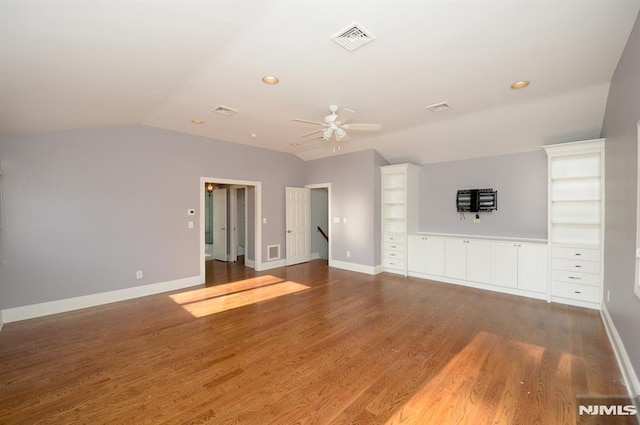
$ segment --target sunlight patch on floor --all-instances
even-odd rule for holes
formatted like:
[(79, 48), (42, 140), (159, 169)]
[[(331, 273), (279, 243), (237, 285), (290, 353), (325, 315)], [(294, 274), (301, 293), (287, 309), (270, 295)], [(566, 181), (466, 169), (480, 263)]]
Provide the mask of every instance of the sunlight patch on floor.
[(221, 312), (268, 300), (306, 290), (309, 286), (290, 281), (286, 281), (271, 275), (267, 275), (258, 277), (216, 286), (189, 291), (171, 295), (170, 298), (195, 317), (202, 317)]
[[(417, 425), (429, 423), (489, 423), (496, 413), (494, 410), (501, 397), (514, 397), (522, 384), (519, 377), (514, 380), (504, 361), (509, 356), (508, 351), (515, 349), (526, 362), (537, 364), (541, 361), (545, 348), (539, 346), (510, 340), (508, 349), (501, 336), (485, 332), (479, 332), (467, 346), (451, 358), (445, 366), (421, 388), (398, 410), (387, 421), (384, 425)], [(499, 371), (502, 376), (492, 382), (491, 376)], [(505, 423), (509, 423), (509, 418), (505, 418)], [(487, 349), (492, 346), (496, 349)]]

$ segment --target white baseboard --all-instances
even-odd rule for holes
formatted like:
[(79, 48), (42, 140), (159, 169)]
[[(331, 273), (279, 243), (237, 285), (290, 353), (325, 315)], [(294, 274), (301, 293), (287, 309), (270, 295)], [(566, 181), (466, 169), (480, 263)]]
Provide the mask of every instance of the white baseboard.
[(0, 330), (1, 332), (4, 323), (2, 311), (0, 309)]
[(329, 260), (329, 267), (332, 267), (346, 270), (361, 273), (372, 275), (378, 274), (382, 272), (382, 266), (370, 266), (353, 263), (340, 261), (336, 260)]
[(310, 259), (311, 260), (317, 260), (321, 258), (319, 253), (312, 253)]
[(280, 260), (272, 261), (262, 263), (259, 269), (260, 270), (256, 269), (258, 271), (263, 271), (277, 268), (284, 267), (286, 266), (286, 262), (285, 258)]
[(629, 393), (629, 396), (633, 399), (640, 396), (640, 382), (638, 376), (635, 372), (632, 364), (627, 353), (623, 343), (604, 302), (603, 302), (600, 310), (604, 325), (615, 354)]
[(245, 258), (244, 265), (247, 267), (256, 269), (255, 268), (255, 262), (254, 260), (250, 260)]
[(202, 284), (203, 282), (200, 276), (194, 276), (192, 277), (112, 291), (59, 300), (7, 309), (0, 311), (4, 322), (8, 323), (18, 321), (60, 313), (116, 302), (190, 287)]

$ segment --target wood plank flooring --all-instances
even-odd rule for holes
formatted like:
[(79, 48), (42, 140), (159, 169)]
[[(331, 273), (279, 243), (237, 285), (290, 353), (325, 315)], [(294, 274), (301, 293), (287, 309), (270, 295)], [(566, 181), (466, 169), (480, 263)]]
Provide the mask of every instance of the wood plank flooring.
[[(169, 294), (163, 294), (5, 325), (0, 334), (0, 424), (490, 424), (577, 424), (576, 395), (626, 395), (625, 389), (598, 312), (429, 281), (386, 274), (371, 276), (326, 267), (326, 262), (320, 261), (258, 273), (237, 265), (209, 261), (207, 285)], [(622, 417), (611, 423), (634, 423)]]

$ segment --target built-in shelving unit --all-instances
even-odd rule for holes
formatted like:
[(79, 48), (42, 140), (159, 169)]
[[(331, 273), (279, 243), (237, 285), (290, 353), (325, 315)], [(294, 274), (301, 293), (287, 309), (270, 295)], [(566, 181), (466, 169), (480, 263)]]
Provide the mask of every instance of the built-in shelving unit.
[(550, 255), (551, 271), (550, 276), (552, 300), (586, 307), (599, 308), (602, 297), (602, 268), (604, 229), (604, 139), (544, 146), (548, 156), (548, 172), (549, 210), (548, 239), (551, 246)]
[(407, 251), (406, 246), (408, 233), (417, 231), (418, 220), (417, 213), (419, 167), (411, 164), (399, 164), (381, 167), (382, 209), (382, 262), (384, 271), (400, 274), (407, 275)]

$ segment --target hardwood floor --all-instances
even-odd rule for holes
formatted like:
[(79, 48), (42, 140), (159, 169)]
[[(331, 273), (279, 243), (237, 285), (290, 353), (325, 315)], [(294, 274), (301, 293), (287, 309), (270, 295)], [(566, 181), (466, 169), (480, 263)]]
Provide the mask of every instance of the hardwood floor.
[(0, 334), (0, 423), (5, 424), (312, 424), (577, 424), (577, 395), (626, 395), (625, 389), (598, 312), (429, 281), (386, 274), (372, 276), (327, 268), (325, 260), (258, 273), (233, 264), (206, 262), (209, 274), (205, 286), (5, 325)]

